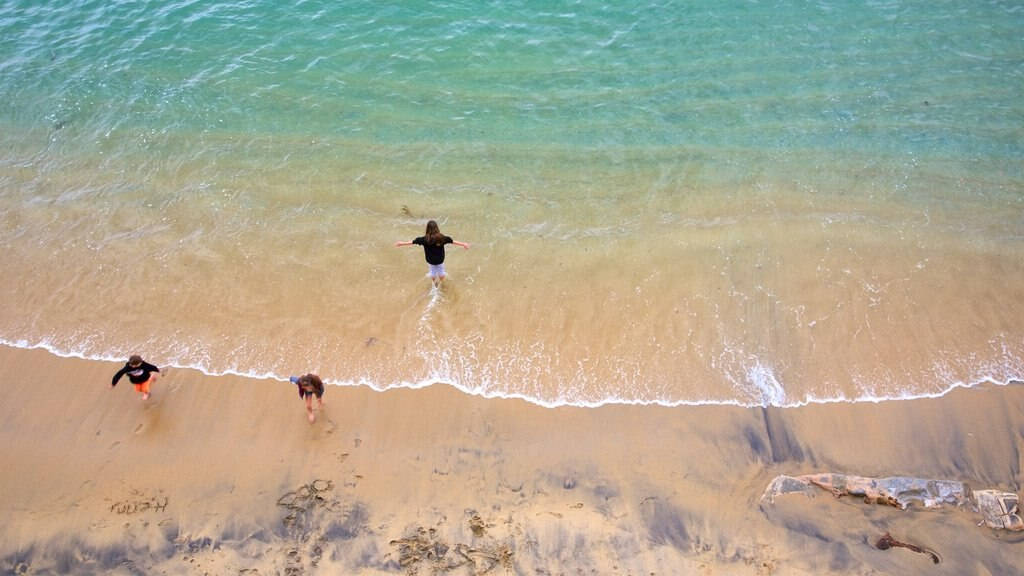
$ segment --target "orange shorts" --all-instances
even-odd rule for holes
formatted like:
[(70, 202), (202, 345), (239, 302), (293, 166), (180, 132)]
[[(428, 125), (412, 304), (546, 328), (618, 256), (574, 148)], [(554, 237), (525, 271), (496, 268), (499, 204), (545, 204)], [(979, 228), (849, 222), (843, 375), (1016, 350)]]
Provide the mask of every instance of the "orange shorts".
[(135, 390), (142, 393), (148, 394), (150, 391), (150, 384), (153, 380), (152, 375), (147, 381), (138, 384), (134, 384)]

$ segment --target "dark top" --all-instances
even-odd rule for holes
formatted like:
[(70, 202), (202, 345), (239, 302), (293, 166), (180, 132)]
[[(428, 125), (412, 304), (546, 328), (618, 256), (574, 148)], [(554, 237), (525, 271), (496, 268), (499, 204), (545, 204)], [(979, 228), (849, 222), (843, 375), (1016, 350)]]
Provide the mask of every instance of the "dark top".
[[(300, 398), (304, 398), (307, 394), (315, 394), (317, 398), (322, 398), (324, 391), (324, 385), (321, 379), (314, 374), (307, 374), (296, 379), (295, 382), (298, 388), (298, 393)], [(311, 385), (313, 389), (309, 393), (302, 387)]]
[(447, 236), (442, 236), (442, 240), (440, 244), (428, 244), (425, 235), (414, 239), (412, 244), (423, 245), (427, 263), (434, 265), (439, 265), (443, 263), (445, 258), (445, 252), (444, 245), (449, 244), (454, 242), (452, 238)]
[(142, 362), (139, 366), (134, 367), (127, 363), (114, 376), (112, 380), (112, 386), (116, 386), (119, 380), (123, 375), (127, 375), (130, 381), (134, 384), (142, 384), (148, 380), (152, 372), (160, 372), (159, 368), (146, 362)]

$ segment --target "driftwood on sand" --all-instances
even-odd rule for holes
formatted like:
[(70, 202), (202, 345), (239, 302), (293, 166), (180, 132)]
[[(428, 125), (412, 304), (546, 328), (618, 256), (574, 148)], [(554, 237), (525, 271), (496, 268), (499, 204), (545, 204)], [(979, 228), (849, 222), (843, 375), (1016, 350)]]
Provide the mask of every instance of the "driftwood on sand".
[(973, 491), (964, 482), (903, 477), (874, 478), (832, 473), (821, 473), (797, 476), (778, 476), (768, 485), (761, 498), (762, 502), (774, 503), (776, 497), (787, 494), (800, 493), (811, 496), (819, 489), (827, 490), (837, 497), (849, 495), (862, 496), (866, 502), (885, 504), (904, 509), (916, 502), (927, 508), (950, 506), (969, 509), (981, 515), (983, 524), (993, 529), (1013, 531), (1024, 531), (1024, 521), (1020, 515), (1018, 494), (996, 490), (981, 490)]

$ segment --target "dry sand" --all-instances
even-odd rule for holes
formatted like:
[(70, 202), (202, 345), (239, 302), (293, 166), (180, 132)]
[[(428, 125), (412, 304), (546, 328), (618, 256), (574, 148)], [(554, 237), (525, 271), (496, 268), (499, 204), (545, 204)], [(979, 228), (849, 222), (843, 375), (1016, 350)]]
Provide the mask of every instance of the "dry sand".
[[(318, 422), (310, 426), (293, 385), (170, 368), (155, 387), (152, 399), (144, 403), (125, 380), (112, 391), (107, 383), (120, 364), (54, 357), (46, 352), (0, 348), (0, 441), (3, 469), (0, 475), (0, 572), (38, 574), (632, 574), (917, 574), (1004, 575), (1024, 573), (1024, 536), (978, 527), (979, 516), (967, 509), (898, 509), (851, 498), (788, 496), (768, 505), (759, 498), (773, 476), (829, 471), (868, 476), (904, 475), (965, 481), (972, 487), (1021, 491), (1024, 447), (1024, 385), (958, 390), (940, 399), (782, 409), (610, 406), (597, 409), (545, 409), (519, 401), (472, 398), (444, 385), (379, 393), (367, 389), (329, 387)], [(873, 543), (884, 534), (938, 552), (942, 563), (907, 549), (877, 550)]]

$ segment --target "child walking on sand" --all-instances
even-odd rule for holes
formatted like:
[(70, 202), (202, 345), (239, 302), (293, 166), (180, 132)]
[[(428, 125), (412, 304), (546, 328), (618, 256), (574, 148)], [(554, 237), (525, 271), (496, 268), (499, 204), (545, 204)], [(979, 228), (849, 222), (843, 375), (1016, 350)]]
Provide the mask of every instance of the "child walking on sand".
[(121, 377), (126, 374), (134, 386), (136, 391), (142, 394), (142, 399), (145, 400), (149, 398), (150, 394), (150, 386), (156, 381), (159, 376), (160, 371), (158, 367), (143, 361), (139, 355), (132, 355), (124, 367), (119, 370), (113, 377), (111, 384), (111, 388), (115, 387)]
[(290, 377), (290, 381), (297, 385), (299, 397), (305, 401), (308, 419), (310, 423), (314, 423), (315, 419), (312, 402), (312, 397), (315, 395), (317, 399), (319, 409), (323, 410), (323, 404), (324, 384), (317, 374), (308, 373), (302, 376), (296, 377), (294, 376)]
[(435, 220), (431, 220), (427, 222), (425, 236), (418, 237), (411, 241), (402, 241), (396, 242), (396, 246), (422, 245), (424, 249), (425, 257), (429, 267), (429, 274), (435, 287), (440, 285), (446, 276), (444, 265), (445, 253), (445, 244), (453, 244), (468, 250), (470, 244), (453, 240), (452, 238), (441, 233)]

